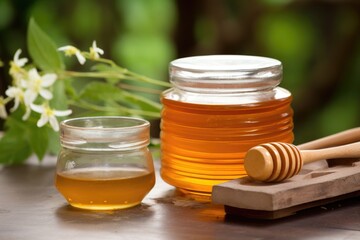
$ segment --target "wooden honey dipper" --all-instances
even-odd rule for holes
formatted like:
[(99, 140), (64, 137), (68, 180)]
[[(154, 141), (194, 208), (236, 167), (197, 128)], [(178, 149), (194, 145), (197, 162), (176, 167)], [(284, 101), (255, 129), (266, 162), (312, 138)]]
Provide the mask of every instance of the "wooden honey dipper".
[(324, 159), (343, 158), (353, 158), (360, 157), (360, 142), (334, 147), (315, 150), (300, 150), (293, 144), (277, 142), (273, 142), (271, 143), (261, 144), (250, 149), (247, 153), (244, 160), (244, 167), (249, 177), (256, 180), (266, 182), (279, 182), (292, 177), (298, 173), (304, 164)]

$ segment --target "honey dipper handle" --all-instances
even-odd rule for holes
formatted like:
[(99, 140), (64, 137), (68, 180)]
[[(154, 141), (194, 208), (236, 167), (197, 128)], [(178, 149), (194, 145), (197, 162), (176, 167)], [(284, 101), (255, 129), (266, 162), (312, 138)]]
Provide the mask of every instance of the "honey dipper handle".
[(360, 141), (360, 127), (350, 129), (331, 135), (299, 145), (297, 147), (302, 150), (314, 149), (318, 149), (336, 146), (347, 144), (355, 142)]
[(335, 147), (327, 148), (316, 150), (303, 150), (300, 152), (304, 163), (309, 163), (315, 161), (324, 159), (343, 158), (355, 158), (359, 157), (360, 159), (360, 142), (356, 142), (356, 143), (349, 144)]

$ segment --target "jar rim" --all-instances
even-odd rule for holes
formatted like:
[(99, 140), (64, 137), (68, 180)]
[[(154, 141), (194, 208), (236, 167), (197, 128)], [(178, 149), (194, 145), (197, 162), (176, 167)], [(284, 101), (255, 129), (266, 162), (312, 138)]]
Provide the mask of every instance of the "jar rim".
[(91, 117), (86, 117), (74, 118), (65, 120), (60, 123), (60, 140), (63, 147), (74, 149), (101, 151), (110, 151), (127, 150), (139, 148), (147, 146), (150, 141), (150, 123), (146, 120), (134, 117), (112, 116), (95, 116)]
[[(133, 117), (115, 116), (94, 116), (90, 117), (82, 117), (74, 118), (63, 120), (60, 124), (60, 126), (68, 128), (85, 130), (90, 131), (92, 130), (97, 131), (101, 130), (102, 131), (112, 131), (120, 129), (128, 129), (143, 128), (150, 125), (149, 121), (142, 119)], [(117, 121), (114, 123), (118, 124), (121, 123), (121, 125), (116, 125), (112, 126), (104, 125), (104, 123), (115, 120), (121, 120), (121, 122)], [(81, 123), (88, 125), (81, 126), (79, 125)], [(129, 124), (134, 123), (131, 125)], [(93, 124), (96, 123), (96, 125)]]
[(260, 91), (266, 89), (271, 89), (279, 85), (282, 79), (282, 65), (280, 61), (272, 58), (258, 56), (242, 55), (204, 55), (181, 58), (177, 59), (171, 62), (169, 67), (170, 81), (175, 88), (190, 92), (194, 92), (201, 93), (205, 92), (228, 93), (256, 91)]
[(181, 58), (171, 61), (170, 67), (175, 67), (179, 69), (185, 70), (196, 71), (209, 71), (213, 72), (220, 71), (244, 71), (263, 70), (271, 68), (275, 68), (282, 65), (280, 61), (276, 59), (267, 57), (260, 56), (244, 55), (203, 55), (199, 56), (193, 56)]

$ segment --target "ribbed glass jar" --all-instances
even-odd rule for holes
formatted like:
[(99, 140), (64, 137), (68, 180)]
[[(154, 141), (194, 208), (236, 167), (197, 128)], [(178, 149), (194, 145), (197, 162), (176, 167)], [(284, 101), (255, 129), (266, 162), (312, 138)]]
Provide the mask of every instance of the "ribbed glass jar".
[(79, 208), (97, 210), (104, 210), (128, 208), (139, 204), (148, 192), (151, 190), (155, 183), (155, 176), (153, 162), (151, 154), (147, 147), (150, 141), (149, 129), (150, 125), (148, 121), (142, 119), (126, 117), (117, 117), (105, 116), (103, 117), (89, 117), (70, 119), (63, 121), (60, 125), (61, 134), (60, 137), (62, 148), (58, 156), (55, 181), (55, 184), (58, 190), (66, 199), (70, 205)]
[(186, 194), (191, 195), (199, 200), (210, 200), (213, 185), (244, 176), (246, 175), (243, 163), (243, 159), (248, 149), (259, 144), (272, 141), (293, 142), (293, 111), (290, 105), (292, 97), (290, 92), (278, 86), (282, 79), (282, 64), (277, 60), (263, 57), (235, 55), (211, 55), (209, 56), (200, 56), (177, 59), (170, 63), (170, 81), (173, 87), (163, 92), (161, 99), (163, 106), (161, 121), (161, 175), (164, 180)]

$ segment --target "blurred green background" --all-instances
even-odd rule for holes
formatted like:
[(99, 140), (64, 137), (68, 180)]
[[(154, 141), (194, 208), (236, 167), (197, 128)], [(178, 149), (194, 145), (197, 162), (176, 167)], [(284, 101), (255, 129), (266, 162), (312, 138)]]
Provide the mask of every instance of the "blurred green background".
[(81, 49), (88, 49), (94, 39), (99, 46), (105, 50), (105, 57), (114, 59), (119, 65), (147, 76), (167, 81), (169, 61), (184, 56), (215, 54), (240, 54), (266, 56), (278, 59), (283, 62), (284, 76), (281, 86), (291, 91), (294, 97), (293, 101), (296, 143), (301, 143), (360, 125), (360, 0), (331, 1), (281, 0), (244, 1), (232, 0), (107, 0), (103, 1), (91, 0), (67, 0), (59, 1), (37, 0), (0, 0), (0, 57), (7, 67), (0, 69), (0, 90), (2, 96), (10, 81), (7, 65), (18, 48), (23, 48), (23, 56), (27, 56), (26, 45), (26, 31), (29, 18), (33, 16), (41, 27), (53, 38), (58, 46), (71, 44)]

